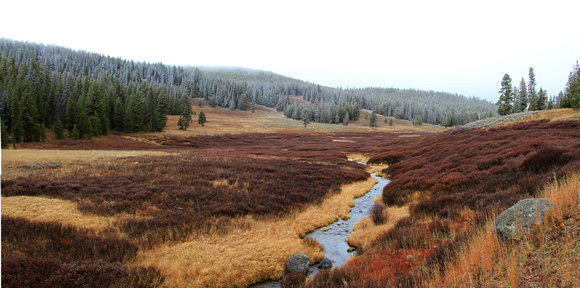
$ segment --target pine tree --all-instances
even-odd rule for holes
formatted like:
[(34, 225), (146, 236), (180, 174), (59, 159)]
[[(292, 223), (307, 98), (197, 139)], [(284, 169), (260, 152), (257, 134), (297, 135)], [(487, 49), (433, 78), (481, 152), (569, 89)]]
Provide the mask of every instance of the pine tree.
[(526, 83), (523, 77), (522, 77), (519, 88), (518, 95), (520, 107), (518, 107), (518, 112), (524, 112), (527, 107), (529, 102), (528, 95), (528, 88)]
[(512, 101), (513, 101), (512, 88), (511, 80), (510, 75), (506, 73), (503, 78), (501, 84), (501, 88), (498, 93), (500, 94), (499, 101), (495, 104), (499, 106), (498, 108), (498, 114), (502, 115), (506, 115), (511, 114), (513, 110)]
[(580, 64), (577, 62), (569, 76), (568, 82), (567, 82), (564, 96), (567, 106), (572, 108), (576, 111), (580, 111)]
[(546, 108), (547, 96), (547, 92), (541, 88), (540, 89), (538, 96), (538, 105), (537, 103), (538, 110), (545, 110)]
[(305, 128), (306, 128), (309, 123), (310, 125), (309, 117), (308, 113), (303, 113), (301, 121), (303, 124)]
[(389, 126), (393, 126), (394, 125), (394, 121), (393, 118), (389, 118)]
[(57, 139), (64, 139), (64, 126), (61, 120), (59, 120), (55, 125), (53, 130), (54, 130), (56, 140)]
[(132, 88), (134, 89), (130, 89), (131, 93), (128, 98), (127, 104), (125, 109), (124, 124), (123, 124), (125, 131), (130, 132), (136, 132), (141, 131), (142, 126), (142, 111), (140, 102), (138, 98), (136, 89)]
[(76, 140), (80, 139), (80, 133), (78, 127), (77, 129), (77, 125), (74, 125), (73, 128), (70, 133), (70, 138), (74, 140)]
[(530, 105), (528, 110), (533, 111), (537, 111), (538, 109), (538, 96), (535, 88), (536, 84), (534, 70), (531, 66), (529, 69), (528, 95), (529, 99), (529, 103)]
[(203, 127), (204, 125), (207, 121), (205, 113), (202, 111), (200, 111), (198, 119), (198, 124), (202, 125)]
[(111, 124), (113, 128), (117, 130), (122, 131), (124, 130), (124, 123), (125, 109), (122, 101), (120, 97), (116, 97), (114, 104), (113, 113), (113, 120)]
[(377, 123), (377, 115), (375, 111), (373, 111), (369, 119), (369, 128), (370, 126), (373, 130), (374, 129), (378, 126)]
[(7, 149), (9, 145), (9, 135), (7, 127), (2, 120), (1, 122), (0, 120), (1, 126), (1, 149)]
[(178, 125), (179, 125), (181, 130), (186, 130), (189, 126), (192, 121), (192, 115), (193, 113), (189, 96), (186, 95), (188, 94), (183, 93), (180, 98), (180, 112), (179, 116)]
[(245, 93), (241, 95), (239, 101), (238, 109), (242, 111), (246, 111), (248, 107), (249, 102), (248, 99), (247, 95)]
[(537, 95), (538, 94), (534, 92), (530, 97), (529, 100), (530, 104), (528, 108), (529, 111), (537, 111), (538, 109), (538, 104), (539, 100)]
[(255, 113), (255, 103), (253, 100), (251, 103), (251, 113)]

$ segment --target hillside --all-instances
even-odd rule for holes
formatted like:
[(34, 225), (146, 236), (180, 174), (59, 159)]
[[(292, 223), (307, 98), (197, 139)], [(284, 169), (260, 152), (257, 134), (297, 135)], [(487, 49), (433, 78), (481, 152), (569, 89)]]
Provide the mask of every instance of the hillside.
[[(104, 135), (110, 131), (133, 132), (161, 131), (166, 123), (166, 115), (187, 115), (188, 99), (202, 98), (213, 106), (245, 111), (250, 109), (251, 105), (261, 105), (283, 111), (291, 110), (288, 116), (295, 119), (308, 117), (310, 122), (329, 123), (344, 123), (346, 119), (357, 122), (359, 115), (356, 111), (366, 109), (391, 118), (431, 124), (449, 126), (463, 124), (495, 115), (496, 105), (476, 98), (443, 92), (390, 88), (343, 89), (322, 86), (270, 72), (237, 67), (209, 67), (177, 66), (156, 63), (136, 62), (84, 51), (77, 51), (62, 47), (0, 39), (0, 99), (3, 104), (0, 108), (0, 115), (9, 134), (19, 142), (33, 142), (43, 139), (42, 127), (54, 129), (60, 121), (70, 135), (76, 124), (81, 138)], [(310, 108), (303, 113), (303, 106), (295, 105), (296, 101), (290, 100), (289, 96), (297, 96), (310, 103)], [(145, 113), (145, 117), (139, 117), (139, 113)], [(22, 128), (14, 123), (23, 123)]]

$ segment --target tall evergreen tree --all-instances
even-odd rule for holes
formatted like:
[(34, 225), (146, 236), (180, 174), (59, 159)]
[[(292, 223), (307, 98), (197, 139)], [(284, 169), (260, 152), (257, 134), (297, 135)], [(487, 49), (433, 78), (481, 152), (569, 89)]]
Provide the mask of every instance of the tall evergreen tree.
[(373, 111), (369, 119), (369, 128), (370, 126), (373, 130), (374, 129), (378, 126), (377, 123), (377, 115), (375, 111)]
[(538, 110), (544, 110), (546, 109), (547, 101), (547, 92), (540, 87), (540, 90), (538, 96), (538, 102), (537, 106)]
[(528, 94), (530, 106), (529, 109), (530, 111), (534, 111), (538, 110), (538, 96), (535, 87), (537, 83), (536, 82), (535, 75), (533, 67), (531, 67), (530, 66), (528, 76), (529, 74), (528, 89)]
[(529, 102), (528, 95), (528, 88), (526, 83), (523, 77), (522, 78), (520, 82), (519, 91), (518, 97), (520, 101), (520, 107), (518, 107), (518, 112), (522, 112), (526, 110), (527, 107)]
[(573, 68), (569, 76), (568, 82), (567, 82), (564, 96), (567, 106), (572, 108), (576, 111), (580, 110), (580, 64), (577, 62)]
[(182, 130), (186, 130), (189, 126), (192, 121), (192, 117), (193, 113), (190, 98), (184, 93), (182, 93), (180, 99), (180, 112), (179, 117), (178, 124)]
[(142, 127), (142, 111), (141, 104), (138, 97), (136, 88), (132, 82), (132, 87), (129, 88), (131, 94), (128, 96), (127, 103), (125, 110), (124, 122), (123, 126), (127, 132), (136, 132), (141, 131)]
[(1, 149), (5, 149), (8, 148), (9, 144), (9, 135), (7, 127), (2, 120), (1, 122), (0, 120), (1, 126)]
[(503, 78), (501, 84), (501, 88), (498, 93), (500, 94), (499, 101), (495, 104), (499, 106), (498, 108), (498, 114), (503, 115), (511, 114), (513, 110), (512, 101), (513, 101), (511, 77), (506, 73)]

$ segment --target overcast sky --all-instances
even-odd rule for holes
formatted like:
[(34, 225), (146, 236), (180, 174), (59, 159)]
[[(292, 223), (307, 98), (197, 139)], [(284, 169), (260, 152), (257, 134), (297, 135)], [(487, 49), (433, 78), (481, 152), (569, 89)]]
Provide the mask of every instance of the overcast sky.
[(510, 74), (516, 86), (523, 76), (527, 80), (528, 67), (534, 67), (537, 83), (553, 95), (563, 89), (574, 64), (580, 59), (580, 30), (578, 26), (579, 4), (569, 0), (531, 1), (334, 1), (167, 1), (75, 1), (17, 1), (3, 0), (1, 4), (0, 37), (69, 47), (137, 61), (158, 62), (181, 65), (216, 65), (239, 66), (266, 70), (326, 86), (339, 87), (390, 87), (445, 91), (497, 101), (501, 80), (505, 73)]

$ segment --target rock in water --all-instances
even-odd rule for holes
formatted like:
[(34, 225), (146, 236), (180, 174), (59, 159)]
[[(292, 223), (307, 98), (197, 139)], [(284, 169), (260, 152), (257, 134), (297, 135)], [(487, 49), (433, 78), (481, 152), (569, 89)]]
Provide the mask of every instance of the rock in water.
[(330, 269), (332, 268), (332, 264), (331, 260), (327, 258), (323, 258), (319, 265), (318, 264), (318, 269)]
[(308, 271), (310, 260), (308, 256), (303, 254), (297, 253), (293, 254), (289, 258), (287, 265), (287, 273), (304, 273)]
[(529, 233), (532, 229), (534, 224), (542, 224), (545, 212), (551, 209), (555, 206), (551, 201), (543, 198), (533, 199), (525, 199), (520, 201), (500, 214), (496, 218), (495, 225), (497, 236), (501, 242), (502, 241), (517, 240), (522, 236)]

